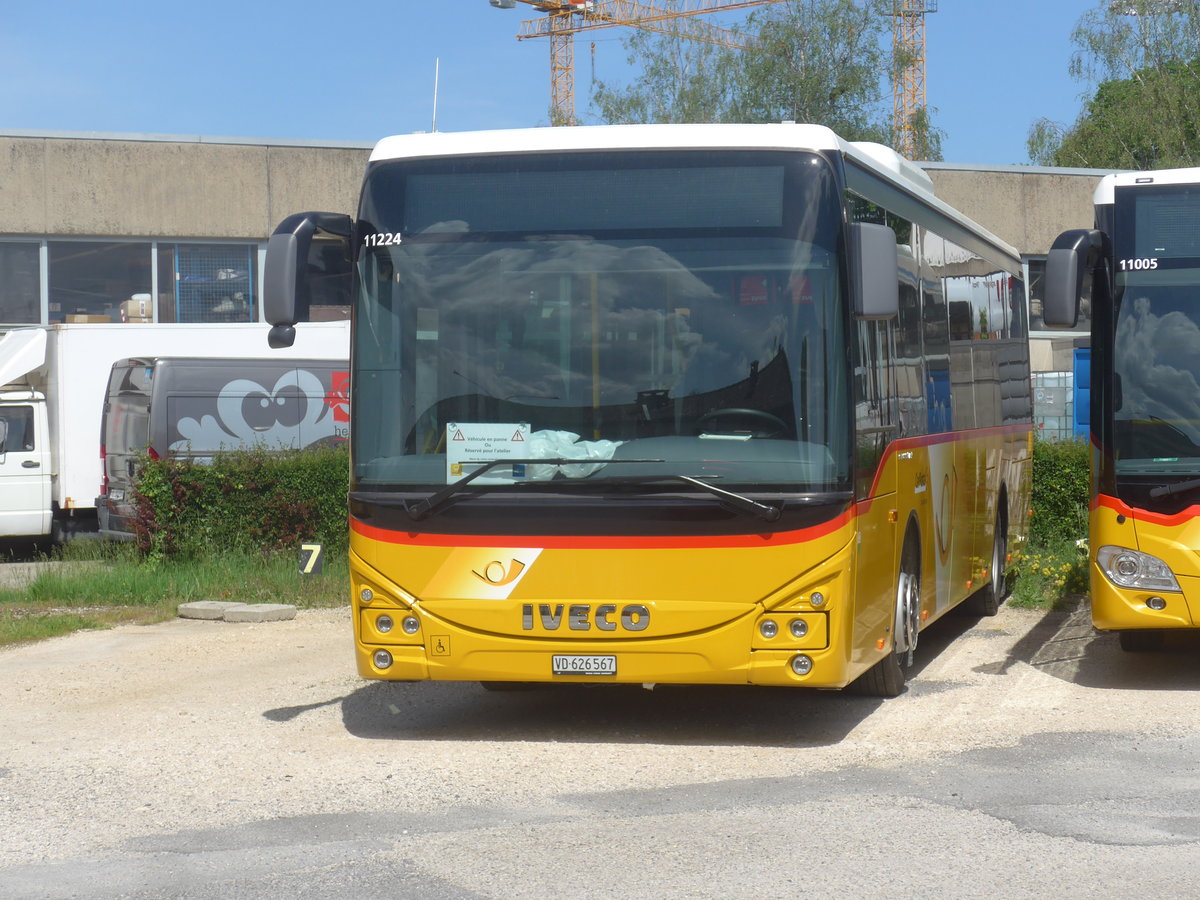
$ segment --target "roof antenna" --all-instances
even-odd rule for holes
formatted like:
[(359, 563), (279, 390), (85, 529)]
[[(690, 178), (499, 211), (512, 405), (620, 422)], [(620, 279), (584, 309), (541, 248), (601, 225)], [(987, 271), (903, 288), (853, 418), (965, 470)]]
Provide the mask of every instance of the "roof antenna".
[(435, 58), (435, 73), (433, 99), (433, 104), (432, 131), (437, 133), (437, 113), (438, 89), (440, 62), (440, 58)]

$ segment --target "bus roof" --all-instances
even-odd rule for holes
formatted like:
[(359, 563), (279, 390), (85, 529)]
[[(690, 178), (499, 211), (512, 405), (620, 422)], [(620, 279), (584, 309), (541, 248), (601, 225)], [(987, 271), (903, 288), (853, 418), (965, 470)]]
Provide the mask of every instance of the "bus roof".
[(1200, 184), (1200, 167), (1169, 169), (1112, 173), (1103, 177), (1094, 192), (1093, 201), (1096, 205), (1113, 204), (1115, 188), (1145, 184)]
[(846, 145), (832, 130), (823, 126), (786, 124), (687, 124), (647, 125), (635, 124), (562, 127), (542, 127), (488, 131), (415, 133), (384, 138), (375, 147), (370, 160), (492, 153), (504, 153), (566, 150), (732, 148), (833, 150)]
[(695, 124), (552, 127), (452, 133), (436, 132), (387, 137), (378, 143), (371, 155), (371, 161), (468, 155), (552, 151), (631, 149), (762, 149), (840, 151), (875, 168), (883, 168), (898, 179), (910, 182), (910, 188), (933, 195), (932, 181), (921, 168), (883, 145), (845, 141), (824, 125), (774, 124)]
[(370, 163), (390, 160), (537, 152), (636, 149), (741, 149), (833, 151), (881, 177), (946, 216), (956, 220), (1017, 260), (1020, 252), (935, 196), (933, 181), (921, 167), (890, 148), (878, 143), (845, 141), (828, 127), (810, 124), (768, 123), (764, 124), (649, 124), (552, 127), (466, 132), (430, 132), (388, 137), (379, 141), (370, 156)]

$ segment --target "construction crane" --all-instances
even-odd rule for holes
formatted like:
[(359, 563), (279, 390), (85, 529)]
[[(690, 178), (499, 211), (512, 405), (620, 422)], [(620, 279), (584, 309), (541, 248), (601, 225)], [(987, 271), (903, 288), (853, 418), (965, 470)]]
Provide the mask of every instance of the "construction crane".
[(926, 110), (926, 60), (925, 15), (937, 12), (937, 0), (892, 0), (890, 15), (893, 20), (893, 51), (896, 67), (893, 83), (893, 125), (895, 149), (905, 157), (912, 159), (924, 148), (918, 146), (916, 116)]
[(551, 44), (551, 97), (550, 118), (553, 125), (575, 125), (574, 96), (574, 35), (583, 31), (616, 26), (632, 27), (738, 49), (748, 49), (754, 45), (755, 38), (698, 20), (698, 16), (778, 3), (787, 0), (673, 0), (669, 6), (658, 6), (638, 0), (489, 0), (493, 7), (512, 10), (518, 1), (546, 14), (543, 18), (523, 21), (517, 40), (549, 36)]

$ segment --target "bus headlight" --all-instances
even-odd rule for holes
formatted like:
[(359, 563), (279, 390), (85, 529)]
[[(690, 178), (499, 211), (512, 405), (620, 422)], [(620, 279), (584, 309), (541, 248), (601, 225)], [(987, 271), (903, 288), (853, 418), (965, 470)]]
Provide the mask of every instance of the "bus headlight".
[(789, 624), (789, 629), (792, 636), (798, 639), (803, 638), (807, 635), (809, 630), (807, 622), (802, 619), (793, 619)]
[(1118, 587), (1147, 590), (1181, 592), (1181, 588), (1169, 566), (1162, 560), (1154, 556), (1127, 548), (1106, 545), (1099, 548), (1096, 555), (1097, 563), (1108, 579)]
[(386, 650), (381, 649), (374, 651), (372, 658), (375, 666), (379, 669), (386, 669), (390, 667), (393, 661), (391, 653)]
[(414, 616), (406, 616), (402, 621), (402, 628), (405, 633), (409, 635), (415, 635), (420, 629), (420, 624), (418, 619)]
[(394, 621), (389, 615), (380, 615), (376, 620), (376, 628), (382, 633), (389, 633), (394, 626)]
[(776, 622), (767, 618), (761, 622), (759, 626), (760, 633), (763, 638), (770, 639), (775, 637), (778, 632), (778, 626)]

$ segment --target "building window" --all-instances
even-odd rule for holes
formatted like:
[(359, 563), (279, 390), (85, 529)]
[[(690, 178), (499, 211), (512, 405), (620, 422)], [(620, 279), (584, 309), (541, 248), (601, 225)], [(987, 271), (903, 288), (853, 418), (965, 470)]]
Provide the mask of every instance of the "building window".
[(31, 242), (0, 242), (0, 325), (41, 324), (40, 297), (39, 244)]
[[(173, 320), (179, 322), (256, 322), (256, 246), (244, 244), (177, 244), (173, 246), (174, 274)], [(169, 245), (159, 245), (160, 260), (168, 252)]]
[[(176, 243), (143, 241), (61, 240), (0, 240), (0, 330), (7, 326), (70, 323), (166, 322), (173, 323), (258, 322), (258, 262), (260, 245), (256, 243)], [(46, 278), (42, 281), (43, 247), (45, 251)]]
[(151, 245), (147, 243), (113, 243), (94, 241), (48, 241), (49, 276), (49, 323), (104, 322), (121, 322), (123, 304), (138, 294), (147, 295), (151, 289)]

